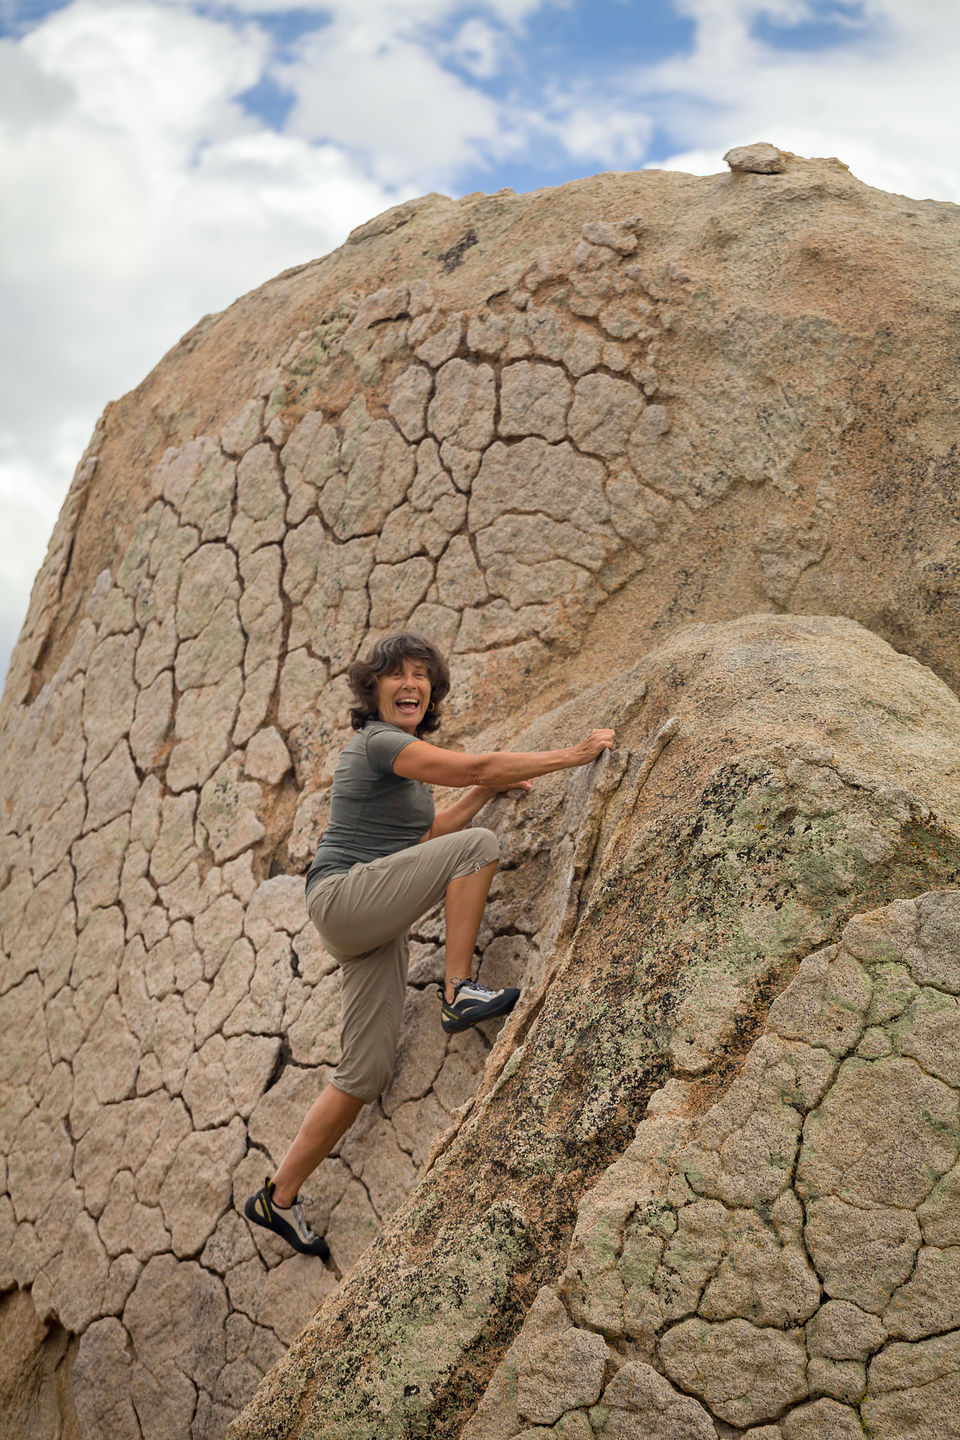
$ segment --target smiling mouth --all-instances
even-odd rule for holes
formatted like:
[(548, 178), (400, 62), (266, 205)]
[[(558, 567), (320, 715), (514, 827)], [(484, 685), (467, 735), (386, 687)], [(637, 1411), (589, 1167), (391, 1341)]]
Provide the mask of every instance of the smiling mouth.
[(414, 711), (420, 708), (420, 701), (412, 699), (399, 699), (395, 702), (398, 710), (410, 711)]

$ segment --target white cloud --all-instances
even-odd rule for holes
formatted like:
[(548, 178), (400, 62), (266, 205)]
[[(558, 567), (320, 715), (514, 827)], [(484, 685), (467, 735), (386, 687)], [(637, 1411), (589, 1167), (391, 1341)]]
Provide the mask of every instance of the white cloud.
[(104, 4), (89, 0), (77, 2), (51, 14), (43, 24), (25, 36), (20, 48), (45, 74), (65, 81), (72, 88), (75, 119), (116, 132), (138, 148), (146, 161), (165, 162), (195, 144), (198, 132), (212, 137), (236, 127), (241, 115), (232, 98), (255, 83), (261, 72), (268, 48), (265, 36), (252, 24), (236, 30), (198, 15), (170, 11), (146, 3)]
[(641, 164), (652, 137), (653, 125), (648, 114), (612, 97), (602, 99), (583, 92), (554, 97), (534, 127), (551, 137), (565, 154), (576, 161), (587, 161), (606, 167), (633, 167)]
[(464, 22), (444, 50), (445, 57), (465, 69), (477, 79), (490, 79), (496, 74), (502, 61), (505, 47), (503, 34), (475, 15)]
[(667, 170), (703, 176), (714, 174), (727, 169), (721, 158), (721, 151), (717, 149), (691, 149), (674, 154), (664, 160), (651, 161), (646, 168)]
[(277, 75), (298, 97), (288, 123), (290, 130), (309, 139), (331, 140), (362, 151), (374, 173), (384, 182), (419, 180), (419, 184), (448, 184), (460, 167), (479, 163), (486, 151), (497, 143), (501, 117), (497, 103), (479, 89), (443, 67), (424, 43), (394, 35), (386, 38), (363, 21), (332, 25), (323, 31), (304, 38), (295, 62), (279, 67)]

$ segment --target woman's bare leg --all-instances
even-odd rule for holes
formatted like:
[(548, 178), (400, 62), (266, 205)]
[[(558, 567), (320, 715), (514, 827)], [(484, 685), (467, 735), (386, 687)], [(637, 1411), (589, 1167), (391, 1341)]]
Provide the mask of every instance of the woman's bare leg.
[(306, 1115), (294, 1141), (273, 1177), (275, 1203), (282, 1207), (289, 1206), (296, 1197), (303, 1182), (321, 1162), (354, 1121), (365, 1102), (328, 1084)]
[(498, 864), (494, 861), (473, 873), (453, 879), (447, 887), (445, 901), (446, 939), (446, 997), (449, 1002), (453, 1000), (455, 979), (471, 979), (473, 955), (479, 929), (488, 894)]

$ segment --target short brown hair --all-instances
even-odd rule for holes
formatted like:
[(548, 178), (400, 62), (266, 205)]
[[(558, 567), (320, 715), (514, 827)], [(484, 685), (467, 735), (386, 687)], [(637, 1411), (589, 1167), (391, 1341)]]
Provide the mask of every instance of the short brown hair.
[(427, 668), (431, 686), (430, 708), (416, 728), (416, 735), (427, 734), (439, 728), (442, 703), (450, 689), (449, 669), (444, 658), (433, 644), (424, 637), (409, 631), (387, 636), (375, 643), (367, 659), (354, 661), (346, 673), (355, 701), (349, 712), (353, 729), (359, 730), (379, 716), (377, 705), (377, 681), (383, 676), (394, 673), (408, 659), (422, 662)]

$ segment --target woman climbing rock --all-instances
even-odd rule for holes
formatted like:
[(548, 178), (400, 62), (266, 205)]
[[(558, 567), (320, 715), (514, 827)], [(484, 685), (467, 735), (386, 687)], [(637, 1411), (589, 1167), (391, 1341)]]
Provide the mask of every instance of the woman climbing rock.
[[(274, 1231), (299, 1251), (327, 1258), (328, 1246), (307, 1226), (298, 1197), (301, 1184), (329, 1153), (367, 1103), (374, 1102), (392, 1080), (404, 1006), (410, 925), (443, 900), (446, 926), (446, 982), (441, 994), (440, 1023), (449, 1034), (512, 1010), (521, 992), (515, 988), (489, 990), (471, 978), (474, 948), (499, 852), (497, 837), (485, 828), (465, 828), (491, 797), (508, 790), (527, 791), (534, 777), (587, 764), (616, 742), (612, 729), (597, 729), (576, 746), (552, 751), (467, 754), (445, 749), (420, 738), (435, 731), (450, 684), (448, 665), (432, 643), (408, 632), (378, 641), (367, 660), (354, 662), (347, 674), (355, 702), (350, 713), (355, 734), (344, 749), (333, 776), (329, 822), (306, 880), (307, 910), (328, 953), (341, 964), (341, 1057), (333, 1077), (308, 1112), (282, 1164), (243, 1208), (251, 1222)], [(451, 807), (436, 812), (429, 786), (468, 789)]]

